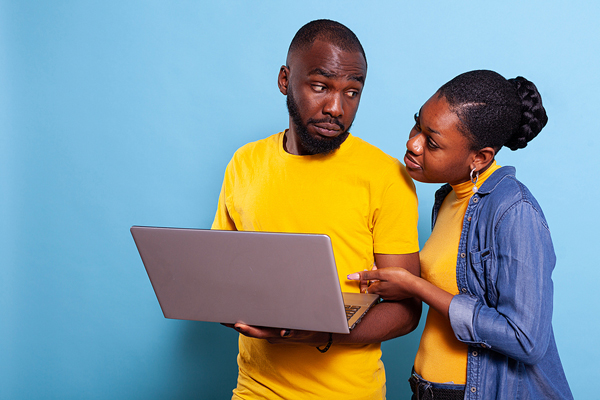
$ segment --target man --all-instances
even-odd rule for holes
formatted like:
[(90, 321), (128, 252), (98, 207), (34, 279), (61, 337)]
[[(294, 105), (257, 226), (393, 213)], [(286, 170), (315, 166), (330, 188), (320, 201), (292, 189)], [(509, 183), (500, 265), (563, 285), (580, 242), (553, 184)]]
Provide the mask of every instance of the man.
[[(329, 234), (331, 238), (343, 291), (359, 291), (358, 285), (345, 279), (347, 274), (372, 267), (374, 260), (378, 268), (401, 266), (418, 275), (417, 204), (414, 185), (398, 161), (348, 132), (356, 114), (367, 72), (366, 56), (359, 41), (349, 29), (335, 21), (319, 20), (308, 23), (297, 32), (289, 48), (286, 65), (281, 67), (278, 78), (279, 90), (286, 96), (290, 120), (288, 130), (239, 148), (227, 168), (213, 228), (220, 229)], [(408, 333), (416, 327), (421, 313), (420, 301), (409, 299), (401, 302), (383, 302), (373, 307), (349, 335), (252, 327), (239, 323), (232, 326), (240, 332), (238, 364), (239, 368), (238, 384), (233, 399), (265, 398), (270, 399), (385, 399), (385, 375), (381, 359), (380, 342)]]

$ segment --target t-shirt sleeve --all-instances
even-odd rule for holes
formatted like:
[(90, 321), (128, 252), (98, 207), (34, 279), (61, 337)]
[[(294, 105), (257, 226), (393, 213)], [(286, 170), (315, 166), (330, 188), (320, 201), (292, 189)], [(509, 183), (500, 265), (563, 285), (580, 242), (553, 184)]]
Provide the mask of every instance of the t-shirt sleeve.
[(232, 183), (229, 177), (231, 173), (230, 169), (232, 168), (231, 163), (227, 167), (219, 198), (216, 213), (212, 224), (211, 229), (224, 230), (237, 230), (234, 222), (230, 215), (227, 204), (227, 193), (231, 192), (231, 187)]
[(384, 182), (380, 198), (374, 210), (373, 217), (373, 230), (374, 252), (382, 254), (409, 254), (419, 251), (417, 223), (418, 223), (418, 203), (414, 183), (406, 171), (404, 166), (398, 162), (395, 170), (390, 172)]

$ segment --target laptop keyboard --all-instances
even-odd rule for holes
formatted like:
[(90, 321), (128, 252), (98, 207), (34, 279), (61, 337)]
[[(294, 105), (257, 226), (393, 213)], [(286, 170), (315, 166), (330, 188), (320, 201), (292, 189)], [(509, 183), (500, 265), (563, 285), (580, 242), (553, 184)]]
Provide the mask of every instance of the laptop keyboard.
[(345, 307), (347, 319), (348, 321), (361, 307), (359, 306), (345, 305)]

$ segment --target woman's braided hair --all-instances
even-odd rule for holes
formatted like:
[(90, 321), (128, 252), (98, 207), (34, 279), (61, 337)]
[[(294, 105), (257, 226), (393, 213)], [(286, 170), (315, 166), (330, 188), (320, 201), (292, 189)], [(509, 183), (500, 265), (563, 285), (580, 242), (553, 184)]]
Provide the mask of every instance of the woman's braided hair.
[(477, 150), (487, 147), (493, 147), (498, 152), (503, 145), (513, 150), (523, 148), (539, 133), (546, 124), (548, 119), (542, 103), (541, 96), (533, 83), (522, 77), (507, 80), (498, 73), (487, 70), (476, 70), (461, 74), (444, 85), (438, 91), (438, 95), (445, 97), (452, 111), (456, 113), (461, 122), (459, 128), (471, 141), (473, 150)]

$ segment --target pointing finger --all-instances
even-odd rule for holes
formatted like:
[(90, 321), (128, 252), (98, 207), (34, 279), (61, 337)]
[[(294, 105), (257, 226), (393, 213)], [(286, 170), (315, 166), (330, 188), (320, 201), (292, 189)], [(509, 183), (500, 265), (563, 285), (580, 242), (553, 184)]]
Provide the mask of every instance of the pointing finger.
[(352, 280), (381, 280), (380, 270), (374, 270), (370, 271), (366, 271), (358, 272), (347, 275), (347, 279)]

